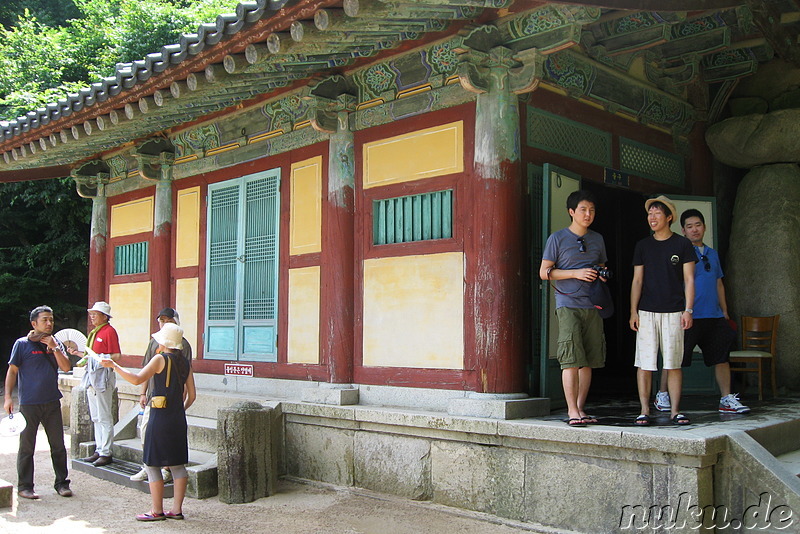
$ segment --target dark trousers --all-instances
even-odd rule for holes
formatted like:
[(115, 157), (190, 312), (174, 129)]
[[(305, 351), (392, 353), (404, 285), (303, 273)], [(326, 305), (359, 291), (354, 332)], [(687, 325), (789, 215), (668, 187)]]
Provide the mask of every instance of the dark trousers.
[(17, 460), (18, 480), (18, 490), (27, 489), (34, 490), (34, 463), (33, 459), (38, 428), (41, 422), (47, 436), (51, 452), (51, 456), (55, 477), (54, 487), (57, 491), (60, 487), (69, 486), (67, 463), (67, 453), (64, 442), (62, 418), (60, 400), (45, 404), (20, 405), (20, 410), (27, 422), (26, 427), (20, 435), (20, 440)]

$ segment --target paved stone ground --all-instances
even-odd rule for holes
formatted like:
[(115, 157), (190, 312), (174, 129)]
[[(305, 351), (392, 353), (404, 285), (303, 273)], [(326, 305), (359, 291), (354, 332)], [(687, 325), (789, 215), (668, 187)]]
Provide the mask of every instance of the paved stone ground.
[[(134, 515), (150, 510), (150, 495), (70, 470), (74, 498), (62, 498), (52, 489), (53, 474), (46, 437), (40, 428), (35, 456), (36, 490), (42, 498), (36, 502), (17, 498), (15, 490), (13, 508), (0, 509), (0, 533), (26, 534), (59, 533), (97, 534), (155, 532), (161, 533), (186, 532), (196, 534), (321, 533), (408, 534), (426, 533), (507, 534), (518, 532), (556, 532), (481, 514), (359, 490), (281, 481), (277, 495), (246, 504), (227, 505), (214, 498), (202, 500), (187, 499), (184, 505), (185, 521), (170, 520), (150, 523), (135, 522)], [(0, 478), (15, 484), (18, 437), (0, 437)]]

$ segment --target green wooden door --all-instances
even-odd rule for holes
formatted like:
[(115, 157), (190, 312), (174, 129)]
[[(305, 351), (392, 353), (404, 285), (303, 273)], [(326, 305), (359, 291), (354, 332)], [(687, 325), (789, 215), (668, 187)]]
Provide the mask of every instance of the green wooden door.
[[(547, 281), (540, 281), (540, 302), (541, 318), (540, 329), (540, 395), (551, 398), (551, 407), (560, 407), (565, 405), (563, 390), (561, 383), (561, 372), (559, 364), (555, 358), (557, 349), (558, 327), (555, 317), (555, 299), (554, 292)], [(549, 235), (556, 230), (569, 226), (571, 219), (566, 209), (566, 198), (573, 192), (580, 189), (581, 177), (550, 164), (543, 165), (541, 214), (542, 221), (540, 238), (542, 250)]]
[(279, 207), (279, 170), (275, 169), (209, 186), (208, 213), (208, 248), (205, 356), (212, 359), (255, 361), (277, 361), (278, 245)]
[[(671, 195), (666, 195), (674, 202), (678, 215), (678, 220), (673, 222), (671, 229), (679, 235), (683, 235), (679, 217), (686, 209), (697, 209), (702, 213), (705, 221), (706, 231), (704, 238), (704, 244), (718, 250), (718, 233), (716, 225), (716, 198), (710, 197)], [(701, 351), (696, 347), (693, 355), (692, 364), (689, 368), (684, 368), (682, 392), (686, 394), (710, 394), (719, 393), (713, 367), (705, 367)]]

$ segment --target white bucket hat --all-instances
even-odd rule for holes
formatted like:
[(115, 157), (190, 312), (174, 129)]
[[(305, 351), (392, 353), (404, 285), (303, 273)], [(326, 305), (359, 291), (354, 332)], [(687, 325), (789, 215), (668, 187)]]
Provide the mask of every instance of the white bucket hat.
[(172, 323), (165, 323), (158, 332), (152, 334), (152, 338), (160, 345), (170, 349), (182, 349), (182, 345), (183, 329), (176, 324)]
[(96, 311), (104, 314), (110, 318), (112, 317), (111, 312), (111, 306), (107, 302), (103, 301), (99, 301), (94, 304), (93, 307), (88, 309), (87, 311)]

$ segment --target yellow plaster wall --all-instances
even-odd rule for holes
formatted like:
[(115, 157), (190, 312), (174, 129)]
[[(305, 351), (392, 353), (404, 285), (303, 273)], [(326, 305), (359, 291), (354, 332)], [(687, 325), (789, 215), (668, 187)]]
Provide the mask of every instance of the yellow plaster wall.
[(437, 254), (371, 259), (364, 261), (363, 354), (363, 365), (368, 366), (462, 369), (464, 353), (463, 321), (464, 309), (464, 254), (459, 252)]
[(122, 354), (143, 355), (150, 340), (152, 319), (151, 314), (151, 284), (149, 281), (135, 283), (113, 284), (109, 286), (109, 303), (112, 309), (112, 316), (111, 323), (118, 332)]
[(322, 190), (322, 157), (318, 156), (301, 162), (296, 163), (291, 166), (290, 181), (290, 254), (294, 255), (321, 252)]
[(199, 290), (199, 278), (176, 279), (176, 302), (175, 307), (179, 314), (180, 318), (180, 325), (184, 330), (184, 337), (191, 344), (193, 355), (193, 359), (197, 357), (198, 322), (199, 312), (198, 308)]
[(110, 220), (110, 237), (112, 238), (140, 233), (153, 231), (154, 205), (154, 198), (153, 196), (112, 206)]
[(289, 270), (288, 327), (288, 352), (287, 359), (288, 363), (297, 363), (318, 364), (320, 347), (319, 343), (320, 325), (320, 266), (307, 267)]
[(199, 227), (201, 202), (199, 186), (178, 191), (177, 196), (176, 239), (176, 267), (196, 266), (199, 262), (199, 247), (200, 231)]
[(364, 144), (363, 159), (364, 189), (460, 172), (464, 169), (463, 142), (463, 122), (459, 121)]

